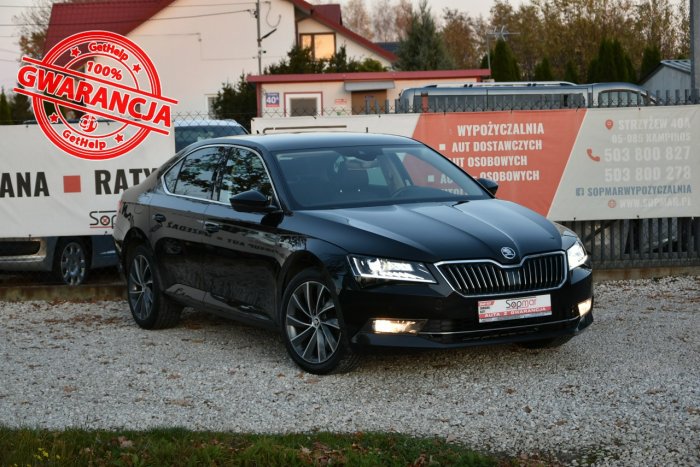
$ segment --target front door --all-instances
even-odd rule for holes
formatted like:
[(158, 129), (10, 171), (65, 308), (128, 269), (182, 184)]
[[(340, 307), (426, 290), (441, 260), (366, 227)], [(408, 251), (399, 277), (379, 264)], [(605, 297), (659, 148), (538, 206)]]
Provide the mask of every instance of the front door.
[(212, 232), (207, 250), (204, 270), (206, 285), (205, 302), (223, 311), (237, 314), (239, 318), (244, 315), (252, 319), (270, 320), (276, 308), (276, 280), (282, 259), (278, 229), (274, 222), (269, 222), (270, 216), (262, 213), (247, 213), (235, 211), (230, 204), (230, 198), (236, 194), (256, 189), (273, 200), (274, 196), (269, 176), (261, 157), (248, 149), (230, 146), (213, 202), (206, 211), (205, 226)]

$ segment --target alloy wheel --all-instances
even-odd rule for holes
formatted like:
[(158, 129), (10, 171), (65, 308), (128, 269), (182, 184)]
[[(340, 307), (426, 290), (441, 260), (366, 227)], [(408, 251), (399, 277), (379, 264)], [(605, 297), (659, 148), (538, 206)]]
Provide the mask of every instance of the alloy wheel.
[(285, 325), (287, 336), (292, 347), (296, 354), (306, 362), (313, 364), (320, 364), (329, 360), (338, 350), (341, 340), (341, 329), (335, 304), (331, 292), (324, 284), (314, 281), (306, 281), (299, 285), (292, 293), (286, 308)]
[(128, 287), (129, 299), (132, 311), (140, 320), (146, 320), (151, 314), (153, 310), (154, 300), (154, 289), (153, 277), (150, 264), (147, 258), (142, 255), (138, 255), (133, 258), (128, 278)]

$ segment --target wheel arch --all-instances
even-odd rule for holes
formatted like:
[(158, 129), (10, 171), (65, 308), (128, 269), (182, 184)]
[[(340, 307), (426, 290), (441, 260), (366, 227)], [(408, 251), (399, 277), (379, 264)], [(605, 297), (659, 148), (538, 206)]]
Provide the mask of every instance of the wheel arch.
[(129, 250), (140, 244), (148, 244), (148, 239), (145, 233), (141, 229), (134, 227), (128, 231), (123, 240), (122, 243), (120, 259), (122, 270), (126, 271), (126, 262), (128, 258), (128, 254)]
[(283, 297), (287, 286), (294, 277), (305, 269), (314, 268), (319, 270), (335, 287), (335, 292), (339, 293), (342, 287), (345, 274), (348, 270), (347, 259), (346, 261), (347, 252), (333, 244), (309, 238), (306, 249), (297, 251), (290, 255), (282, 266), (277, 283), (276, 298), (276, 309), (275, 318), (279, 322)]

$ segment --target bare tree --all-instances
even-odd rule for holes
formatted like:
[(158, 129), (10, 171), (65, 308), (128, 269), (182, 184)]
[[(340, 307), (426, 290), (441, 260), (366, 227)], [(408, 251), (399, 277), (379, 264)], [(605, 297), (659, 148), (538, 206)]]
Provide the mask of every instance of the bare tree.
[(390, 0), (377, 0), (374, 4), (372, 10), (372, 28), (374, 32), (374, 36), (378, 42), (392, 42), (397, 40), (397, 36), (395, 28), (395, 21), (396, 17), (395, 12)]
[(375, 37), (370, 16), (365, 6), (364, 0), (349, 0), (342, 8), (343, 24), (350, 29), (360, 35), (372, 41)]
[(20, 36), (19, 41), (20, 51), (25, 55), (35, 58), (42, 58), (44, 51), (44, 45), (52, 8), (54, 0), (35, 0), (33, 5), (26, 8), (19, 14), (13, 17), (13, 23), (19, 27)]
[(443, 13), (443, 20), (442, 35), (447, 51), (451, 58), (456, 68), (478, 68), (480, 59), (478, 52), (478, 42), (475, 37), (474, 20), (467, 14), (454, 9), (446, 8)]

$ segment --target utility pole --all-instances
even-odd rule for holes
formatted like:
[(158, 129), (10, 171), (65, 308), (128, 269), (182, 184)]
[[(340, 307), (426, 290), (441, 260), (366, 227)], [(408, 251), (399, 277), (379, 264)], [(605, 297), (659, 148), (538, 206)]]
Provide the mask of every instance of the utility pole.
[(256, 0), (256, 7), (255, 14), (257, 25), (257, 51), (258, 71), (258, 75), (262, 75), (262, 39), (261, 35), (260, 14), (260, 0)]
[(260, 19), (261, 13), (260, 8), (261, 0), (256, 0), (256, 6), (255, 10), (254, 15), (256, 19), (257, 27), (257, 51), (258, 71), (258, 75), (262, 75), (262, 56), (265, 52), (262, 47), (262, 41), (268, 37), (276, 31), (279, 24), (279, 19), (281, 19), (281, 14), (276, 25), (274, 27), (268, 23), (268, 26), (273, 27), (273, 29), (267, 33), (261, 36), (261, 24)]
[(691, 95), (694, 103), (698, 101), (698, 88), (700, 85), (700, 68), (699, 64), (700, 56), (700, 0), (690, 0), (690, 43), (691, 73)]

